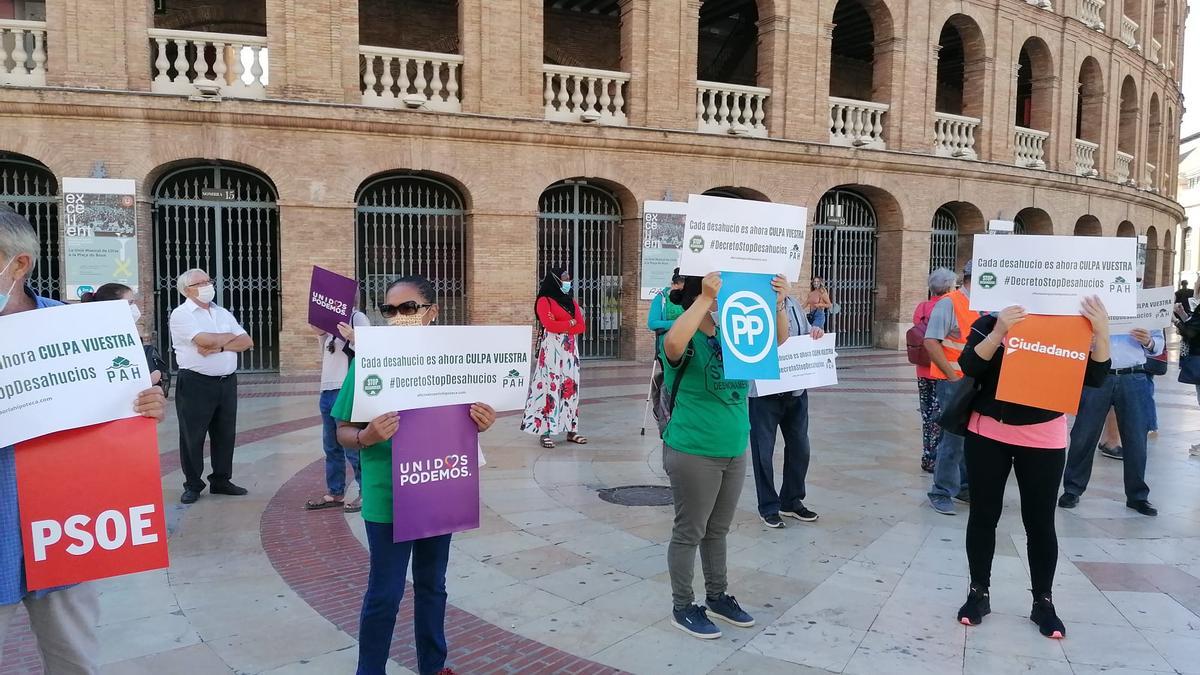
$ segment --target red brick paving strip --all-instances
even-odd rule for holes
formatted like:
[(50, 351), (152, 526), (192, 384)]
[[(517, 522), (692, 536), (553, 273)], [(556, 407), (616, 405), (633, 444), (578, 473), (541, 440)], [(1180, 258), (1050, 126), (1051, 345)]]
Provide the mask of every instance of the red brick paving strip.
[[(260, 529), (263, 546), (274, 568), (302, 599), (338, 628), (355, 637), (358, 633), (358, 613), (368, 577), (369, 562), (368, 553), (351, 531), (339, 510), (305, 513), (297, 507), (324, 483), (323, 460), (318, 460), (303, 469), (281, 487), (269, 503), (261, 519)], [(620, 673), (613, 669), (512, 633), (451, 605), (447, 607), (446, 631), (450, 649), (450, 665), (460, 672), (481, 675), (518, 673), (523, 675), (546, 674)], [(413, 617), (410, 586), (402, 605), (392, 645), (391, 657), (409, 669), (416, 670), (417, 664), (412, 627)], [(322, 555), (322, 551), (339, 551), (337, 556)]]

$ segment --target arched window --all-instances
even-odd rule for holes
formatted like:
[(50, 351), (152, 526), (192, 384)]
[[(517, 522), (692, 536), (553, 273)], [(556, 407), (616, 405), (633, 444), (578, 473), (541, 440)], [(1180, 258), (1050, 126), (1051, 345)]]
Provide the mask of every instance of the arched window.
[(1044, 210), (1034, 207), (1027, 207), (1018, 212), (1014, 219), (1014, 234), (1043, 235), (1054, 235), (1052, 219)]
[(882, 149), (886, 147), (886, 115), (891, 103), (892, 20), (882, 0), (839, 0), (834, 8), (829, 79), (831, 144)]
[(1045, 149), (1052, 122), (1051, 102), (1054, 70), (1050, 51), (1045, 42), (1038, 38), (1029, 38), (1021, 48), (1017, 66), (1017, 90), (1015, 116), (1015, 155), (1017, 165), (1033, 168), (1045, 168)]
[[(58, 183), (52, 172), (42, 163), (32, 158), (12, 153), (0, 152), (0, 204), (5, 204), (26, 218), (37, 231), (40, 245), (40, 254), (35, 267), (29, 279), (30, 284), (38, 295), (59, 299), (61, 295), (59, 256), (59, 206)], [(0, 290), (7, 293), (7, 287)]]
[(760, 55), (759, 29), (760, 13), (756, 0), (703, 0), (699, 6), (697, 52), (697, 98), (696, 105), (698, 130), (707, 133), (746, 135), (764, 137), (768, 135), (767, 105), (771, 90), (760, 87), (758, 82)]
[(1097, 174), (1097, 155), (1102, 137), (1104, 98), (1104, 81), (1099, 62), (1090, 56), (1085, 58), (1079, 72), (1075, 124), (1075, 167), (1077, 175), (1092, 176)]
[(1118, 150), (1115, 171), (1115, 178), (1118, 183), (1127, 183), (1135, 180), (1135, 174), (1134, 166), (1138, 129), (1139, 106), (1137, 88), (1132, 76), (1126, 76), (1121, 86), (1119, 104)]
[(1079, 218), (1075, 225), (1073, 233), (1076, 236), (1102, 236), (1103, 234), (1101, 225), (1099, 221), (1095, 216), (1089, 215), (1084, 215)]
[(1120, 37), (1130, 48), (1141, 48), (1142, 38), (1145, 32), (1142, 9), (1143, 0), (1123, 0), (1122, 11), (1122, 17)]
[(437, 177), (423, 174), (394, 173), (369, 179), (360, 186), (356, 200), (356, 258), (357, 276), (360, 282), (360, 309), (370, 313), (381, 302), (387, 283), (398, 277), (416, 274), (428, 278), (434, 285), (439, 306), (439, 322), (452, 325), (467, 323), (466, 286), (466, 215), (463, 198), (458, 189)]
[(1155, 190), (1159, 184), (1157, 171), (1165, 167), (1163, 160), (1161, 140), (1162, 130), (1161, 108), (1157, 91), (1152, 94), (1149, 106), (1148, 135), (1145, 164), (1146, 176), (1146, 184)]
[(983, 106), (984, 57), (985, 53), (982, 34), (977, 24), (970, 18), (962, 14), (951, 17), (941, 28), (937, 57), (937, 89), (935, 105), (935, 148), (937, 155), (976, 158), (976, 134), (979, 129)]

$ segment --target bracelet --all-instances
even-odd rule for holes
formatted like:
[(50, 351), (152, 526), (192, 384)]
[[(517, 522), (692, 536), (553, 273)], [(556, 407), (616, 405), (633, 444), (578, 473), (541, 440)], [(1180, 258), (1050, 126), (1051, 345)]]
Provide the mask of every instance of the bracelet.
[(359, 428), (356, 433), (356, 443), (359, 449), (364, 449), (364, 446), (361, 440), (361, 436), (363, 429)]

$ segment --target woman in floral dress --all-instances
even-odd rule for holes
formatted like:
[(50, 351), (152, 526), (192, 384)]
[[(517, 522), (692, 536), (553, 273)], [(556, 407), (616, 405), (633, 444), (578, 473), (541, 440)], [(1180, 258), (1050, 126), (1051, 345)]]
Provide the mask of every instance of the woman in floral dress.
[(587, 443), (587, 438), (578, 433), (579, 382), (580, 364), (576, 338), (586, 330), (583, 311), (571, 296), (571, 274), (564, 268), (552, 268), (546, 273), (539, 290), (535, 306), (537, 319), (543, 330), (521, 430), (540, 436), (543, 448), (555, 448), (555, 443), (551, 436), (566, 432), (566, 441), (582, 445)]

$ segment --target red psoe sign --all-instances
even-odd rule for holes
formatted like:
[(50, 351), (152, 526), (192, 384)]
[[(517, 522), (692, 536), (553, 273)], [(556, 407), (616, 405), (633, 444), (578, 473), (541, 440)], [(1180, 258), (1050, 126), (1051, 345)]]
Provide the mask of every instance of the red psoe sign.
[(15, 455), (27, 588), (37, 590), (168, 567), (167, 538), (155, 420), (137, 417), (52, 434), (18, 444)]

